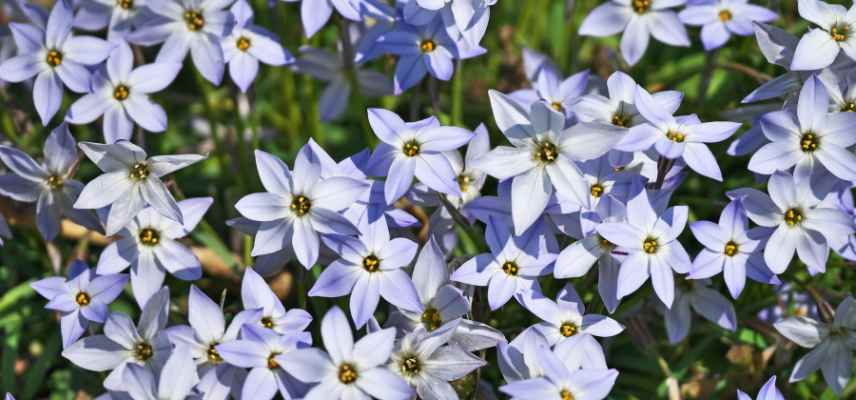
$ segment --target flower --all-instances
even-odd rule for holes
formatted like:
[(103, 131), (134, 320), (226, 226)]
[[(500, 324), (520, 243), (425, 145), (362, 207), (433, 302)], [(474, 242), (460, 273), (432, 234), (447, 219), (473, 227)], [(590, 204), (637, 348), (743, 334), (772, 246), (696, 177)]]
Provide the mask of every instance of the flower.
[(197, 389), (208, 398), (213, 399), (225, 400), (233, 388), (237, 389), (246, 378), (246, 374), (244, 370), (225, 362), (217, 350), (218, 344), (236, 340), (244, 323), (260, 319), (261, 310), (244, 310), (235, 315), (227, 329), (223, 313), (219, 306), (202, 291), (192, 284), (188, 300), (188, 319), (191, 326), (183, 325), (170, 327), (167, 331), (170, 341), (174, 343), (177, 349), (188, 349), (191, 362), (189, 368), (198, 369), (201, 375), (201, 379)]
[(825, 380), (833, 392), (840, 395), (843, 389), (847, 384), (852, 373), (853, 343), (856, 338), (856, 300), (850, 295), (840, 303), (836, 310), (834, 320), (829, 323), (821, 323), (811, 318), (799, 316), (786, 318), (775, 323), (774, 327), (781, 334), (801, 347), (813, 349), (795, 364), (790, 377), (790, 382), (800, 381), (816, 370), (821, 369)]
[(575, 106), (585, 91), (589, 83), (590, 71), (586, 70), (577, 73), (563, 80), (555, 68), (543, 68), (538, 75), (537, 80), (533, 82), (533, 89), (526, 89), (515, 91), (509, 95), (523, 105), (529, 106), (536, 101), (543, 101), (552, 108), (569, 118), (575, 114)]
[(710, 51), (721, 47), (728, 41), (732, 34), (743, 36), (753, 35), (754, 31), (753, 22), (767, 23), (774, 20), (778, 17), (776, 13), (766, 8), (749, 3), (745, 0), (713, 0), (689, 5), (678, 14), (681, 22), (689, 25), (702, 26), (701, 33), (702, 42), (706, 51)]
[(410, 276), (402, 268), (408, 266), (416, 254), (417, 244), (406, 238), (395, 238), (391, 240), (388, 228), (384, 219), (379, 219), (369, 225), (358, 239), (343, 237), (330, 236), (324, 239), (326, 245), (342, 257), (326, 267), (309, 292), (309, 296), (336, 297), (350, 294), (350, 310), (356, 326), (360, 328), (371, 318), (375, 311), (380, 297), (399, 308), (414, 312), (422, 312), (422, 307)]
[(800, 259), (808, 268), (809, 273), (813, 275), (825, 271), (829, 250), (828, 237), (836, 236), (845, 237), (854, 232), (853, 220), (840, 210), (821, 202), (813, 194), (807, 182), (799, 182), (791, 175), (781, 172), (775, 172), (770, 178), (767, 185), (768, 195), (756, 190), (748, 190), (742, 200), (743, 205), (749, 218), (758, 225), (774, 229), (765, 246), (764, 260), (771, 271), (776, 274), (781, 274), (786, 270), (796, 251)]
[(660, 155), (668, 159), (682, 158), (689, 167), (700, 174), (722, 182), (722, 174), (714, 156), (705, 144), (719, 142), (728, 138), (740, 127), (740, 123), (723, 121), (702, 123), (695, 115), (674, 117), (669, 110), (662, 108), (645, 89), (637, 85), (634, 97), (634, 105), (647, 122), (630, 129), (628, 134), (620, 144), (619, 149), (626, 151), (645, 151), (653, 145)]
[(327, 352), (315, 348), (301, 349), (281, 358), (281, 367), (303, 382), (319, 382), (305, 395), (304, 400), (334, 400), (372, 397), (382, 400), (406, 400), (415, 395), (415, 391), (400, 377), (391, 372), (385, 365), (389, 359), (394, 345), (395, 329), (389, 328), (370, 333), (354, 343), (351, 328), (344, 313), (338, 306), (333, 306), (327, 312), (322, 320), (321, 331), (322, 340)]
[(388, 170), (384, 188), (386, 203), (391, 205), (407, 192), (412, 184), (414, 176), (431, 189), (451, 195), (460, 195), (461, 191), (450, 162), (442, 153), (454, 150), (469, 142), (475, 134), (465, 129), (456, 127), (440, 126), (436, 118), (432, 117), (421, 121), (406, 123), (396, 114), (385, 109), (369, 108), (368, 119), (374, 133), (383, 143), (379, 145), (372, 157), (370, 164), (378, 165), (379, 169)]
[(266, 64), (278, 66), (294, 63), (294, 57), (282, 47), (277, 36), (264, 28), (252, 24), (253, 10), (245, 0), (238, 0), (230, 9), (236, 23), (228, 36), (224, 37), (221, 41), (225, 62), (229, 64), (229, 71), (233, 81), (238, 85), (242, 92), (246, 92), (250, 85), (256, 77), (260, 61)]
[(451, 280), (475, 286), (488, 286), (488, 302), (492, 311), (501, 307), (516, 294), (521, 294), (537, 286), (537, 277), (549, 274), (556, 255), (545, 251), (539, 251), (538, 230), (533, 228), (520, 237), (512, 236), (508, 225), (492, 218), (488, 225), (486, 237), (491, 252), (479, 254), (464, 263), (451, 275)]
[(467, 351), (475, 351), (493, 347), (498, 343), (505, 341), (504, 334), (484, 323), (464, 318), (470, 309), (470, 304), (461, 291), (449, 281), (449, 273), (443, 252), (436, 240), (432, 238), (424, 245), (417, 258), (413, 271), (413, 282), (422, 305), (420, 313), (399, 308), (392, 312), (386, 324), (397, 328), (399, 335), (422, 328), (428, 332), (432, 332), (454, 321), (458, 321), (454, 326), (451, 341), (461, 346)]
[(122, 390), (124, 370), (131, 363), (147, 368), (153, 369), (162, 364), (173, 349), (164, 330), (167, 323), (169, 308), (169, 289), (165, 287), (160, 290), (143, 308), (138, 324), (135, 326), (128, 316), (119, 312), (110, 313), (104, 326), (104, 334), (89, 336), (77, 341), (63, 351), (62, 355), (80, 368), (96, 372), (111, 371), (104, 382), (104, 387), (110, 390)]
[(103, 115), (103, 135), (106, 143), (110, 144), (120, 140), (130, 140), (133, 132), (133, 121), (149, 132), (163, 132), (167, 126), (167, 115), (161, 106), (151, 101), (148, 95), (166, 88), (175, 78), (182, 67), (181, 63), (164, 61), (133, 68), (134, 55), (126, 42), (119, 40), (107, 60), (106, 68), (97, 71), (93, 78), (91, 91), (73, 103), (66, 117), (66, 121), (73, 124), (88, 124)]
[(256, 256), (278, 251), (290, 243), (299, 262), (309, 270), (317, 261), (319, 252), (319, 234), (355, 235), (359, 233), (356, 227), (338, 212), (350, 207), (369, 186), (366, 182), (346, 177), (331, 177), (320, 180), (320, 163), (310, 147), (305, 145), (298, 153), (293, 174), (284, 163), (273, 155), (259, 150), (255, 152), (256, 164), (265, 192), (253, 193), (242, 197), (235, 206), (239, 213), (250, 220), (261, 222), (255, 240), (251, 255)]
[(543, 376), (510, 382), (500, 387), (500, 391), (510, 396), (514, 400), (521, 400), (534, 398), (548, 400), (585, 399), (600, 400), (606, 398), (613, 386), (618, 375), (618, 371), (611, 369), (580, 369), (568, 366), (569, 359), (558, 355), (547, 346), (541, 345), (530, 349), (534, 352), (533, 357), (543, 371)]
[[(361, 21), (361, 4), (367, 0), (308, 0), (301, 3), (301, 20), (307, 37), (312, 37), (327, 23), (331, 16), (334, 9), (343, 17), (352, 21)], [(297, 2), (302, 0), (282, 0), (288, 2)]]
[(240, 368), (251, 368), (242, 384), (241, 397), (248, 399), (270, 400), (279, 392), (285, 399), (300, 398), (306, 393), (307, 385), (282, 368), (285, 359), (289, 359), (298, 351), (311, 345), (311, 336), (306, 332), (291, 332), (284, 334), (280, 334), (268, 329), (254, 325), (245, 324), (241, 329), (241, 339), (233, 340), (217, 345), (215, 349), (226, 362)]
[[(776, 376), (772, 375), (768, 381), (764, 385), (758, 393), (756, 400), (785, 400), (783, 395), (776, 387)], [(741, 390), (737, 391), (738, 400), (752, 400), (752, 398)]]
[(189, 397), (199, 381), (199, 377), (189, 348), (181, 346), (175, 349), (166, 360), (158, 375), (151, 369), (130, 362), (124, 370), (122, 387), (133, 400), (181, 400)]
[(203, 77), (214, 85), (220, 85), (225, 67), (223, 52), (219, 42), (231, 29), (234, 22), (231, 13), (224, 8), (230, 5), (231, 0), (209, 0), (205, 1), (187, 0), (148, 0), (147, 8), (154, 16), (148, 18), (133, 32), (125, 37), (129, 42), (145, 46), (163, 42), (155, 62), (171, 62), (182, 63), (189, 51), (196, 68)]
[(68, 280), (62, 277), (51, 277), (42, 279), (31, 284), (34, 290), (49, 301), (45, 308), (61, 312), (61, 323), (64, 348), (76, 341), (85, 333), (90, 321), (103, 324), (107, 318), (109, 305), (119, 296), (128, 280), (128, 274), (118, 274), (96, 275), (82, 260), (74, 260), (69, 268)]
[[(606, 82), (608, 97), (597, 93), (590, 93), (583, 95), (574, 107), (574, 111), (578, 118), (585, 122), (599, 122), (623, 128), (629, 128), (644, 123), (645, 120), (634, 105), (637, 84), (632, 77), (621, 71), (616, 71), (610, 75)], [(657, 104), (656, 108), (674, 115), (683, 100), (683, 93), (676, 91), (662, 91), (651, 94)]]
[(74, 204), (74, 208), (83, 209), (98, 209), (111, 205), (106, 225), (106, 235), (114, 235), (124, 227), (141, 211), (148, 205), (164, 216), (177, 222), (183, 223), (181, 212), (175, 200), (160, 178), (205, 158), (205, 156), (192, 154), (166, 155), (148, 157), (143, 149), (127, 141), (121, 140), (112, 144), (101, 144), (90, 142), (81, 142), (79, 146), (90, 160), (96, 164), (104, 173), (86, 184)]
[(79, 8), (74, 20), (74, 26), (80, 28), (92, 31), (99, 31), (107, 27), (107, 39), (112, 42), (122, 40), (130, 32), (139, 19), (138, 15), (142, 14), (147, 5), (147, 0), (84, 0), (79, 2)]
[(841, 50), (852, 60), (856, 60), (856, 4), (848, 11), (843, 5), (831, 4), (817, 0), (799, 0), (798, 9), (800, 16), (818, 26), (802, 36), (797, 46), (790, 66), (790, 70), (818, 70), (827, 67), (833, 63)]
[[(300, 72), (308, 74), (321, 81), (329, 82), (322, 92), (318, 105), (321, 121), (331, 121), (340, 117), (347, 108), (352, 90), (351, 83), (348, 77), (348, 72), (344, 67), (341, 56), (324, 49), (302, 46), (300, 50), (300, 54), (295, 63), (296, 69)], [(356, 80), (360, 88), (360, 94), (369, 97), (375, 97), (393, 93), (393, 82), (384, 74), (368, 69), (363, 69), (357, 66), (356, 75)]]
[(472, 163), (473, 167), (481, 170), (501, 181), (512, 179), (511, 211), (515, 233), (519, 235), (534, 223), (545, 210), (554, 190), (586, 210), (589, 206), (589, 190), (575, 162), (599, 157), (607, 152), (622, 136), (614, 128), (602, 124), (578, 123), (565, 130), (565, 119), (563, 115), (541, 102), (534, 103), (528, 112), (524, 107), (500, 92), (490, 91), (491, 105), (497, 124), (514, 147), (498, 146)]
[(646, 190), (641, 190), (637, 195), (628, 201), (626, 212), (627, 222), (608, 222), (600, 224), (597, 228), (598, 234), (627, 254), (621, 264), (618, 276), (617, 296), (621, 298), (637, 290), (650, 276), (655, 292), (667, 308), (671, 307), (674, 299), (674, 284), (673, 271), (680, 273), (688, 273), (691, 263), (688, 255), (677, 238), (685, 227), (689, 211), (687, 206), (675, 206), (659, 213), (652, 207)]
[(76, 143), (65, 124), (61, 124), (51, 132), (44, 144), (44, 160), (41, 165), (24, 152), (8, 146), (0, 145), (0, 159), (12, 173), (0, 175), (0, 194), (21, 202), (36, 203), (36, 225), (43, 238), (48, 241), (52, 240), (59, 234), (61, 217), (66, 216), (90, 229), (102, 231), (101, 223), (93, 212), (78, 210), (70, 206), (77, 200), (83, 187), (82, 183), (72, 178), (77, 167), (78, 157)]
[(73, 91), (79, 93), (86, 93), (90, 87), (90, 73), (86, 66), (97, 65), (107, 58), (112, 48), (111, 44), (101, 39), (89, 36), (75, 36), (71, 35), (73, 15), (72, 6), (68, 0), (62, 0), (55, 3), (45, 26), (15, 23), (9, 24), (18, 50), (18, 55), (5, 61), (0, 64), (0, 79), (11, 82), (20, 82), (36, 76), (33, 92), (33, 102), (43, 125), (47, 125), (59, 109), (62, 102), (63, 92), (63, 84)]
[(495, 5), (497, 0), (416, 0), (405, 2), (403, 9), (404, 18), (406, 22), (415, 25), (423, 25), (433, 22), (437, 19), (442, 20), (448, 34), (453, 38), (463, 37), (467, 44), (476, 46), (484, 36), (488, 23), (490, 12), (489, 7)]
[(250, 324), (254, 324), (259, 327), (269, 329), (279, 334), (286, 334), (304, 331), (312, 321), (312, 316), (304, 310), (295, 308), (287, 311), (280, 300), (258, 273), (248, 267), (245, 271), (241, 287), (241, 294), (244, 311), (260, 310), (257, 320), (246, 321)]
[(761, 241), (753, 237), (752, 231), (748, 229), (748, 220), (742, 205), (738, 199), (730, 202), (723, 210), (720, 216), (718, 224), (707, 221), (696, 221), (689, 224), (695, 238), (706, 247), (694, 259), (689, 279), (704, 279), (709, 278), (717, 274), (722, 273), (726, 285), (732, 297), (736, 300), (744, 288), (747, 274), (754, 279), (763, 282), (768, 282), (771, 278), (775, 280), (767, 269), (760, 251), (761, 247)]
[(667, 333), (670, 343), (675, 344), (683, 340), (689, 333), (692, 321), (691, 308), (703, 317), (725, 329), (734, 332), (737, 327), (737, 317), (733, 306), (729, 300), (717, 291), (708, 287), (708, 281), (704, 280), (693, 284), (686, 290), (676, 289), (676, 296), (673, 305), (664, 312), (664, 316)]
[(797, 181), (823, 179), (820, 166), (842, 180), (851, 181), (856, 180), (856, 156), (847, 148), (856, 143), (856, 137), (851, 134), (856, 122), (856, 113), (843, 112), (829, 113), (829, 97), (824, 87), (817, 78), (811, 77), (805, 83), (800, 92), (795, 121), (793, 113), (784, 110), (767, 113), (760, 119), (764, 135), (772, 142), (765, 145), (752, 156), (749, 163), (749, 169), (754, 172), (765, 174), (787, 170), (795, 165), (794, 176)]
[(688, 47), (690, 43), (686, 30), (675, 12), (669, 9), (685, 4), (685, 0), (610, 0), (595, 8), (591, 13), (587, 15), (579, 29), (580, 34), (586, 36), (610, 36), (619, 32), (624, 31), (621, 41), (621, 53), (628, 64), (635, 65), (641, 58), (648, 46), (650, 36), (664, 43), (676, 46)]
[(832, 69), (823, 69), (817, 76), (818, 80), (823, 84), (831, 101), (830, 112), (856, 112), (856, 72), (852, 71), (845, 73), (837, 73)]
[(189, 235), (200, 221), (213, 202), (213, 197), (188, 199), (176, 203), (182, 215), (183, 224), (177, 222), (165, 217), (152, 207), (142, 209), (118, 234), (118, 239), (105, 248), (98, 261), (97, 270), (99, 274), (119, 273), (130, 266), (131, 274), (131, 284), (134, 296), (140, 306), (144, 305), (162, 286), (167, 272), (182, 280), (195, 281), (202, 276), (201, 263), (194, 253), (178, 240)]
[(398, 55), (399, 57), (394, 76), (394, 94), (398, 95), (417, 84), (428, 74), (439, 80), (446, 81), (450, 80), (455, 70), (453, 60), (471, 58), (484, 53), (484, 49), (480, 48), (469, 50), (450, 37), (444, 28), (442, 21), (438, 20), (424, 26), (415, 27), (399, 22), (394, 30), (384, 33), (377, 38), (378, 43), (385, 52)]
[(605, 222), (620, 222), (624, 220), (626, 214), (625, 205), (610, 195), (607, 195), (597, 206), (595, 212), (582, 213), (579, 217), (583, 237), (562, 250), (555, 261), (554, 276), (559, 279), (583, 277), (591, 269), (594, 264), (598, 263), (598, 292), (609, 313), (614, 312), (619, 303), (620, 299), (617, 295), (617, 286), (620, 261), (613, 253), (614, 245), (598, 234), (596, 229), (599, 224)]
[[(593, 354), (600, 354), (601, 367), (606, 368), (605, 358), (601, 347), (593, 337), (612, 337), (623, 331), (623, 326), (611, 318), (602, 315), (585, 313), (585, 306), (572, 285), (568, 283), (558, 293), (555, 301), (551, 300), (538, 291), (533, 290), (520, 296), (524, 307), (543, 321), (536, 324), (532, 327), (543, 335), (550, 346), (562, 345), (574, 350), (576, 354), (594, 359)], [(598, 367), (590, 364), (586, 367)]]
[(426, 400), (455, 400), (459, 399), (455, 390), (449, 382), (463, 378), (472, 371), (486, 365), (485, 361), (480, 358), (474, 356), (458, 345), (450, 342), (460, 320), (454, 320), (433, 331), (429, 332), (423, 328), (418, 328), (404, 336), (397, 344), (391, 356), (389, 367), (391, 371), (400, 376), (412, 386), (416, 388), (416, 392), (419, 398)]

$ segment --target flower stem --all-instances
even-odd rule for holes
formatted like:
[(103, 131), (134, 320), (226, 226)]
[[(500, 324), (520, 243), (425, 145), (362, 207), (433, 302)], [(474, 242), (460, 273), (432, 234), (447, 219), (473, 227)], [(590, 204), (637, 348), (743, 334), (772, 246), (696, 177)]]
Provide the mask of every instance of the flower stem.
[(343, 18), (337, 18), (339, 36), (342, 47), (342, 60), (344, 69), (351, 87), (351, 96), (354, 100), (359, 111), (359, 117), (367, 147), (372, 146), (377, 142), (367, 119), (366, 106), (362, 93), (358, 77), (356, 65), (354, 61), (355, 55), (349, 32), (349, 22)]

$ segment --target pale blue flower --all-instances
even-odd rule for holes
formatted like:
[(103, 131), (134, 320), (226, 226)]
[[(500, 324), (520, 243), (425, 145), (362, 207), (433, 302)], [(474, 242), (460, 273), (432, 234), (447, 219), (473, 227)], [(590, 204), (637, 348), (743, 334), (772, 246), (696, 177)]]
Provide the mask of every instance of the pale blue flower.
[(128, 364), (135, 364), (153, 370), (159, 369), (170, 355), (172, 347), (164, 330), (168, 321), (169, 305), (169, 288), (163, 288), (144, 307), (137, 326), (125, 313), (112, 312), (107, 318), (102, 335), (88, 336), (74, 343), (63, 351), (62, 355), (78, 367), (91, 371), (102, 372), (110, 371), (104, 382), (104, 387), (110, 390), (118, 391), (123, 389), (123, 376)]
[(164, 132), (167, 126), (167, 114), (161, 106), (150, 100), (150, 94), (163, 90), (172, 83), (182, 66), (180, 62), (158, 62), (133, 68), (134, 56), (130, 47), (124, 40), (118, 40), (107, 61), (106, 67), (98, 70), (93, 76), (91, 90), (72, 104), (66, 117), (66, 121), (73, 124), (88, 124), (103, 115), (102, 128), (105, 143), (111, 144), (119, 140), (131, 140), (135, 121), (143, 129), (152, 132)]
[[(756, 400), (785, 400), (783, 395), (776, 386), (776, 376), (772, 375), (768, 381), (766, 382), (758, 393)], [(741, 390), (737, 391), (738, 400), (752, 400), (752, 398)]]
[(798, 9), (801, 17), (817, 26), (802, 36), (797, 46), (790, 66), (790, 70), (819, 70), (827, 67), (833, 63), (841, 51), (851, 59), (856, 61), (856, 35), (853, 30), (856, 25), (856, 5), (852, 5), (850, 10), (839, 4), (831, 4), (818, 0), (798, 0)]
[(579, 29), (580, 34), (586, 36), (610, 36), (623, 31), (620, 48), (625, 61), (631, 65), (636, 65), (647, 49), (651, 36), (664, 43), (674, 46), (689, 47), (690, 43), (686, 29), (672, 8), (684, 5), (687, 0), (609, 0), (597, 7), (587, 15)]
[(774, 327), (781, 334), (801, 347), (812, 349), (798, 361), (794, 366), (789, 380), (791, 383), (803, 380), (816, 370), (820, 369), (827, 384), (834, 393), (840, 395), (848, 383), (852, 374), (853, 356), (853, 344), (856, 339), (856, 301), (853, 297), (848, 295), (846, 299), (840, 303), (835, 312), (835, 316), (833, 322), (821, 323), (811, 318), (799, 316), (786, 318), (775, 323)]
[(252, 255), (256, 256), (275, 252), (287, 246), (291, 246), (299, 262), (308, 269), (317, 262), (320, 247), (319, 234), (355, 235), (359, 233), (356, 227), (340, 213), (356, 201), (369, 187), (367, 182), (345, 177), (320, 178), (321, 166), (318, 158), (309, 146), (304, 146), (297, 155), (293, 174), (279, 158), (259, 150), (256, 151), (256, 163), (261, 180), (266, 192), (249, 194), (239, 200), (235, 207), (244, 217), (261, 223), (255, 239)]
[(416, 255), (418, 246), (415, 242), (404, 238), (390, 238), (389, 230), (384, 219), (380, 219), (368, 225), (360, 237), (356, 239), (344, 236), (329, 236), (324, 238), (324, 243), (342, 257), (328, 265), (321, 274), (309, 292), (309, 296), (338, 297), (350, 294), (350, 308), (353, 319), (357, 328), (361, 328), (373, 315), (381, 297), (390, 303), (401, 309), (421, 313), (422, 307), (412, 280), (403, 267), (407, 267)]
[(31, 284), (34, 290), (50, 302), (44, 307), (61, 313), (60, 323), (63, 342), (63, 347), (67, 347), (82, 336), (91, 322), (102, 324), (106, 321), (108, 313), (108, 306), (121, 294), (128, 279), (128, 274), (118, 274), (96, 275), (82, 260), (74, 260), (69, 268), (68, 279), (61, 277), (51, 277), (39, 280)]
[(230, 8), (236, 23), (228, 36), (224, 37), (221, 41), (225, 62), (229, 64), (230, 76), (242, 92), (246, 92), (251, 84), (255, 79), (258, 72), (260, 62), (274, 66), (283, 66), (294, 62), (294, 57), (279, 42), (279, 38), (271, 32), (252, 23), (253, 17), (253, 10), (245, 0), (239, 0)]
[(375, 134), (382, 142), (375, 151), (370, 162), (379, 170), (386, 171), (385, 196), (387, 204), (392, 204), (408, 192), (415, 177), (431, 189), (443, 193), (454, 195), (461, 195), (456, 175), (449, 161), (442, 153), (454, 150), (469, 142), (475, 134), (462, 128), (441, 126), (436, 118), (432, 117), (420, 121), (406, 123), (396, 114), (385, 109), (370, 108), (368, 112), (369, 122)]
[(754, 33), (753, 22), (766, 23), (774, 20), (779, 16), (769, 9), (749, 3), (748, 0), (707, 0), (707, 1), (692, 3), (679, 13), (679, 17), (682, 22), (689, 25), (702, 26), (701, 33), (701, 39), (705, 50), (710, 51), (722, 47), (730, 38), (732, 34), (740, 36), (748, 36)]
[(708, 320), (727, 330), (734, 332), (737, 327), (737, 317), (733, 306), (729, 300), (717, 291), (708, 287), (709, 281), (702, 280), (694, 282), (687, 291), (680, 287), (676, 288), (675, 301), (669, 309), (664, 310), (664, 316), (667, 334), (670, 343), (675, 344), (683, 340), (690, 332), (692, 321), (691, 309)]
[(675, 206), (660, 213), (651, 206), (646, 190), (642, 191), (627, 203), (627, 222), (606, 222), (597, 227), (598, 234), (627, 254), (621, 264), (618, 276), (617, 296), (621, 298), (636, 291), (650, 278), (656, 294), (667, 307), (671, 307), (674, 299), (674, 281), (673, 272), (688, 273), (691, 265), (689, 256), (677, 238), (686, 225), (689, 210), (687, 206)]
[(386, 365), (394, 347), (395, 329), (391, 328), (379, 330), (368, 334), (355, 343), (353, 337), (351, 327), (345, 315), (338, 306), (332, 306), (322, 320), (321, 335), (326, 352), (316, 348), (302, 349), (277, 359), (283, 368), (302, 382), (318, 382), (305, 396), (303, 400), (333, 400), (362, 399), (370, 396), (380, 400), (410, 400), (416, 393), (402, 378), (390, 371)]
[(49, 241), (54, 239), (60, 231), (61, 217), (66, 217), (95, 231), (103, 231), (102, 225), (93, 211), (79, 210), (72, 207), (84, 187), (82, 183), (72, 178), (78, 162), (77, 145), (66, 124), (61, 124), (50, 133), (45, 142), (43, 150), (44, 158), (43, 163), (39, 163), (22, 151), (8, 146), (0, 145), (0, 161), (8, 167), (11, 173), (0, 175), (0, 194), (19, 202), (36, 203), (36, 226), (43, 238)]

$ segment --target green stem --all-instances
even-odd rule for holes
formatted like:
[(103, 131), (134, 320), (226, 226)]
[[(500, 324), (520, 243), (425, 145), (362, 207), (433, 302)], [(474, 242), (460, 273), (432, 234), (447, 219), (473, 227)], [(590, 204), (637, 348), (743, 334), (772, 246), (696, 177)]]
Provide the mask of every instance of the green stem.
[(457, 60), (455, 75), (452, 82), (452, 100), (451, 121), (453, 125), (460, 126), (463, 124), (462, 117), (463, 87), (463, 60)]
[(342, 18), (337, 18), (340, 42), (342, 43), (342, 57), (343, 67), (351, 87), (351, 98), (356, 104), (359, 114), (359, 118), (367, 146), (371, 147), (376, 143), (376, 139), (368, 122), (366, 104), (363, 96), (358, 77), (357, 67), (354, 61), (355, 55), (348, 29), (349, 22)]

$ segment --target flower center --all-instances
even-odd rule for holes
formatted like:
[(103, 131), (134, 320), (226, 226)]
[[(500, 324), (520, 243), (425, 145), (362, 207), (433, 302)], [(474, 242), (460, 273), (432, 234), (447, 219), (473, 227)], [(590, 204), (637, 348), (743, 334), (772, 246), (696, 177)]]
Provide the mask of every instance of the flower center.
[(268, 357), (267, 360), (267, 367), (270, 369), (274, 369), (279, 368), (279, 365), (277, 361), (276, 362), (276, 357), (282, 353), (279, 352), (271, 352)]
[(291, 203), (289, 207), (291, 211), (299, 217), (306, 215), (310, 210), (312, 205), (310, 200), (306, 196), (302, 195), (298, 195), (293, 198)]
[(134, 359), (141, 362), (145, 362), (153, 356), (153, 351), (152, 347), (149, 343), (145, 342), (139, 342), (134, 344), (133, 348), (131, 352)]
[(146, 246), (152, 247), (158, 245), (160, 240), (158, 231), (152, 228), (145, 228), (140, 231), (138, 236), (140, 243)]
[(840, 111), (845, 112), (856, 112), (856, 100), (851, 100), (842, 105)]
[(418, 375), (421, 370), (421, 366), (419, 360), (416, 355), (410, 354), (405, 357), (400, 361), (399, 366), (401, 371), (403, 375), (408, 376), (413, 376)]
[(657, 239), (652, 237), (647, 237), (643, 242), (642, 248), (645, 253), (650, 254), (655, 254), (659, 248), (659, 244)]
[(354, 383), (358, 378), (358, 374), (354, 366), (348, 363), (344, 363), (340, 365), (338, 372), (338, 377), (341, 383), (348, 385)]
[(836, 23), (831, 26), (830, 31), (830, 35), (834, 41), (839, 42), (843, 42), (848, 40), (850, 32), (850, 26), (844, 23)]
[(414, 139), (408, 141), (404, 143), (403, 148), (403, 152), (406, 156), (411, 157), (417, 156), (420, 152), (420, 144)]
[(666, 137), (670, 140), (677, 143), (681, 143), (685, 142), (686, 136), (684, 133), (677, 131), (670, 130), (666, 133)]
[(786, 211), (784, 215), (784, 220), (788, 226), (792, 227), (800, 224), (803, 220), (803, 214), (801, 209), (797, 208), (791, 208)]
[(379, 270), (380, 261), (373, 253), (363, 258), (362, 263), (364, 270), (371, 273), (376, 272)]
[(562, 103), (557, 101), (555, 101), (550, 104), (550, 105), (555, 111), (562, 112), (564, 111), (564, 108)]
[(118, 84), (114, 89), (113, 95), (114, 99), (119, 100), (117, 101), (122, 101), (126, 100), (129, 96), (130, 92), (130, 88), (127, 86), (123, 84)]
[(638, 14), (642, 14), (648, 11), (652, 4), (652, 0), (632, 0), (631, 5), (634, 11)]
[(245, 52), (250, 48), (251, 44), (251, 43), (250, 39), (244, 36), (242, 36), (237, 39), (236, 46), (240, 51)]
[(738, 253), (739, 247), (734, 241), (728, 241), (725, 246), (723, 252), (726, 256), (732, 257), (736, 254)]
[(433, 52), (436, 48), (436, 44), (433, 40), (429, 39), (425, 39), (423, 40), (422, 40), (419, 47), (420, 47), (420, 51), (424, 54)]
[(132, 0), (116, 0), (116, 5), (122, 9), (127, 10), (131, 9), (134, 5), (134, 1)]
[(212, 342), (209, 346), (206, 353), (208, 362), (212, 364), (219, 364), (223, 362), (223, 360), (216, 348), (217, 342)]
[(598, 234), (597, 236), (597, 240), (600, 247), (605, 251), (611, 251), (615, 246), (615, 245), (603, 237)]
[(804, 153), (810, 153), (816, 151), (819, 145), (820, 138), (812, 132), (808, 132), (803, 134), (800, 141), (800, 147)]
[(421, 316), (421, 322), (425, 329), (430, 332), (435, 330), (442, 326), (442, 322), (440, 313), (438, 309), (431, 307), (427, 307), (424, 311)]
[(573, 336), (574, 335), (578, 332), (578, 328), (577, 325), (571, 322), (565, 322), (563, 323), (562, 323), (559, 329), (562, 336), (567, 337)]
[(558, 157), (559, 153), (556, 145), (549, 141), (545, 140), (537, 144), (537, 149), (535, 154), (535, 158), (542, 163), (548, 164), (554, 162)]
[(518, 265), (513, 261), (507, 261), (502, 264), (502, 271), (506, 273), (509, 276), (517, 276), (519, 269)]
[(617, 113), (614, 113), (611, 119), (611, 123), (616, 126), (623, 127), (628, 127), (630, 124), (630, 117), (625, 115), (620, 112), (615, 112)]
[(456, 180), (460, 189), (462, 193), (468, 192), (469, 188), (473, 181), (472, 177), (466, 174), (462, 174), (457, 176)]
[(201, 30), (205, 24), (205, 20), (203, 15), (199, 11), (190, 9), (184, 11), (183, 18), (188, 30), (193, 31), (193, 32)]
[(731, 20), (733, 16), (730, 10), (721, 10), (718, 15), (720, 20), (723, 22), (726, 22)]
[(559, 394), (560, 394), (561, 400), (573, 400), (575, 399), (573, 395), (569, 389), (562, 389)]
[(262, 318), (261, 318), (260, 322), (265, 328), (272, 329), (274, 328), (274, 324), (273, 320), (270, 316), (266, 316)]
[(596, 198), (600, 198), (603, 194), (605, 190), (605, 188), (600, 183), (596, 183), (591, 185), (590, 190), (591, 195)]
[(144, 162), (137, 162), (131, 167), (129, 175), (130, 178), (135, 181), (141, 181), (145, 179), (149, 176), (150, 172), (148, 165)]
[(86, 306), (90, 304), (91, 300), (91, 296), (86, 292), (80, 291), (82, 292), (78, 292), (75, 298), (76, 303), (80, 306)]
[(52, 67), (57, 67), (62, 63), (63, 57), (62, 53), (55, 49), (52, 49), (47, 52), (46, 59), (47, 64)]
[(52, 190), (54, 190), (62, 188), (64, 184), (64, 181), (62, 177), (58, 175), (51, 175), (46, 179), (45, 184)]

